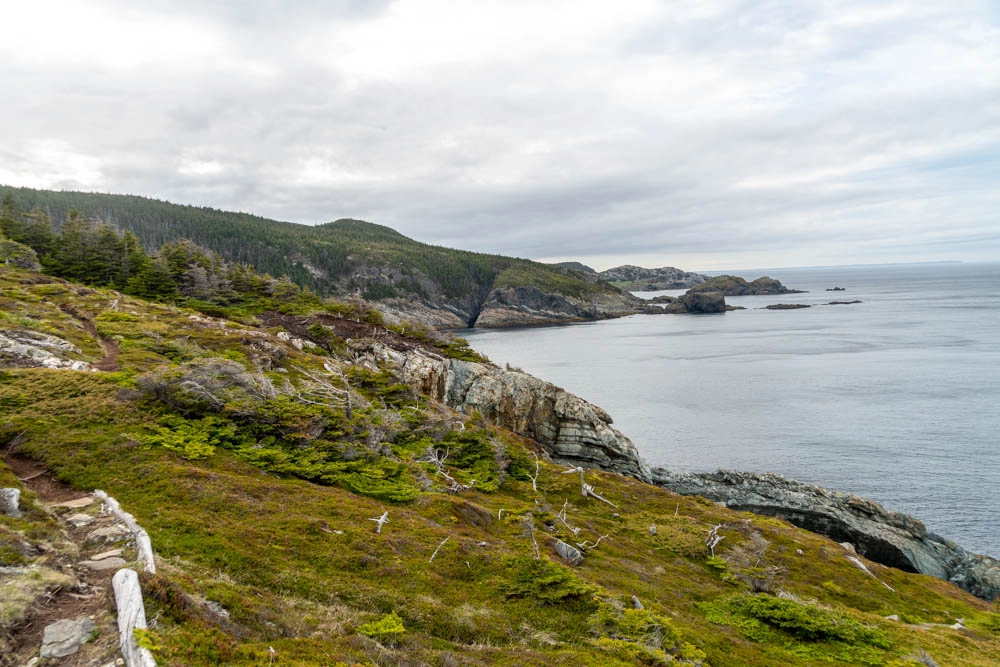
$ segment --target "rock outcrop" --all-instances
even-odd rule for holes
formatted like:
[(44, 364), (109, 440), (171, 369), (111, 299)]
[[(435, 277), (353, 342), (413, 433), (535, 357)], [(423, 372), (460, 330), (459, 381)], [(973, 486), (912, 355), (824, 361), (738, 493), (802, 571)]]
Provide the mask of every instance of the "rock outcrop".
[(727, 305), (723, 293), (719, 291), (700, 291), (690, 290), (680, 297), (666, 296), (655, 297), (642, 306), (641, 312), (645, 314), (679, 314), (718, 313), (736, 309)]
[(83, 361), (71, 359), (68, 355), (81, 353), (80, 349), (71, 343), (55, 336), (25, 330), (17, 331), (0, 329), (0, 367), (32, 367), (65, 368), (76, 370), (90, 370), (90, 364)]
[(601, 272), (597, 274), (600, 279), (611, 283), (623, 289), (638, 291), (648, 291), (682, 289), (690, 288), (704, 282), (709, 277), (699, 274), (685, 271), (672, 267), (665, 267), (649, 269), (632, 265), (624, 265)]
[(802, 293), (802, 290), (789, 289), (776, 280), (769, 277), (761, 277), (749, 282), (739, 276), (721, 275), (710, 278), (703, 283), (692, 288), (692, 291), (721, 291), (725, 296), (774, 295), (797, 293)]
[(680, 302), (684, 305), (687, 313), (716, 313), (725, 312), (727, 308), (725, 298), (723, 293), (719, 291), (700, 291), (690, 290), (680, 298)]
[(1000, 596), (1000, 560), (971, 553), (954, 543), (927, 531), (922, 522), (907, 515), (890, 511), (868, 499), (791, 480), (778, 475), (721, 470), (713, 473), (675, 473), (663, 468), (656, 468), (651, 472), (654, 483), (669, 490), (686, 495), (699, 495), (725, 504), (731, 508), (780, 517), (795, 525), (853, 545), (857, 552), (871, 560), (907, 571), (925, 574), (949, 581), (980, 598), (992, 600)]
[(501, 369), (486, 364), (449, 359), (421, 349), (399, 351), (371, 339), (351, 341), (351, 346), (357, 353), (370, 355), (376, 360), (389, 362), (401, 379), (418, 391), (463, 412), (475, 411), (492, 423), (538, 442), (555, 462), (601, 469), (635, 477), (647, 482), (651, 479), (649, 467), (630, 440), (611, 426), (613, 420), (604, 410), (554, 385), (522, 372)]
[(637, 312), (642, 304), (642, 300), (627, 294), (613, 292), (592, 294), (584, 297), (577, 297), (545, 292), (536, 286), (493, 289), (483, 304), (474, 325), (480, 328), (498, 328), (586, 321), (619, 317)]

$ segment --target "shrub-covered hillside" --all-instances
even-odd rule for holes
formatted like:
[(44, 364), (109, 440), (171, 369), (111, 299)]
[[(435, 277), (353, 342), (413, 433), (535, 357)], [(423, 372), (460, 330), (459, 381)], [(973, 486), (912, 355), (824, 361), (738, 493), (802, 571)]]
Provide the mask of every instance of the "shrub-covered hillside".
[[(141, 577), (151, 629), (140, 637), (162, 665), (268, 664), (491, 665), (994, 665), (1000, 663), (1000, 617), (996, 608), (938, 580), (869, 564), (865, 573), (838, 544), (773, 519), (735, 512), (610, 473), (569, 471), (548, 461), (537, 444), (428, 400), (398, 380), (393, 367), (363, 352), (371, 337), (396, 350), (476, 357), (460, 342), (383, 326), (370, 311), (292, 296), (276, 304), (259, 295), (246, 307), (228, 303), (239, 322), (168, 304), (151, 303), (104, 287), (92, 288), (22, 269), (0, 268), (0, 487), (23, 489), (23, 517), (0, 517), (0, 664), (23, 664), (37, 651), (31, 622), (79, 596), (98, 601), (94, 614), (101, 623), (112, 602), (74, 587), (74, 571), (57, 566), (70, 555), (68, 524), (49, 513), (39, 479), (82, 493), (99, 487), (118, 499), (151, 535), (159, 573)], [(113, 628), (99, 625), (92, 643), (99, 649)], [(28, 468), (48, 471), (51, 477), (14, 473)], [(278, 326), (293, 317), (296, 334)], [(123, 559), (136, 557), (126, 544)]]
[[(323, 295), (359, 296), (371, 301), (396, 299), (417, 302), (458, 315), (453, 326), (473, 326), (480, 308), (495, 287), (534, 286), (547, 293), (587, 299), (591, 297), (630, 302), (628, 295), (587, 273), (521, 259), (451, 249), (420, 243), (384, 226), (348, 219), (312, 226), (281, 222), (250, 215), (176, 204), (135, 196), (6, 188), (0, 219), (0, 229), (11, 239), (34, 248), (46, 266), (72, 261), (72, 252), (67, 258), (63, 240), (53, 230), (71, 231), (76, 239), (81, 227), (113, 244), (117, 234), (131, 250), (145, 248), (150, 255), (164, 255), (163, 247), (171, 248), (184, 241), (192, 242), (229, 263), (250, 265), (273, 276), (286, 276), (299, 285)], [(68, 275), (72, 279), (90, 281), (88, 276)], [(113, 255), (102, 267), (116, 266)], [(116, 264), (128, 263), (126, 254)]]

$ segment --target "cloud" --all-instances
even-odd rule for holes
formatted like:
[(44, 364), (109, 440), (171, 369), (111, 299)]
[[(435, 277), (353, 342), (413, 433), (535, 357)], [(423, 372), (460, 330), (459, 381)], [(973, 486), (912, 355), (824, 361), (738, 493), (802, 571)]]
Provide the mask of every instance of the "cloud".
[(1000, 163), (1000, 19), (987, 2), (913, 3), (858, 0), (818, 3), (623, 0), (614, 6), (589, 1), (448, 3), (441, 0), (317, 3), (179, 3), (70, 0), (20, 4), (8, 18), (18, 25), (46, 25), (46, 40), (28, 29), (0, 46), (7, 96), (0, 110), (0, 182), (41, 187), (70, 187), (145, 194), (180, 202), (234, 209), (310, 224), (347, 216), (370, 219), (427, 242), (539, 258), (573, 258), (603, 267), (625, 262), (698, 268), (941, 259), (993, 259), (1000, 249), (996, 184)]

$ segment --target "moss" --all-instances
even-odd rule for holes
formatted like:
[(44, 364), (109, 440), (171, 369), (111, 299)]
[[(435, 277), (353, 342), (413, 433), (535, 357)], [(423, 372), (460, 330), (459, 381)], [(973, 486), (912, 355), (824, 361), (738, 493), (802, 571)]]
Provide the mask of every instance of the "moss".
[[(121, 341), (119, 373), (82, 373), (36, 369), (11, 369), (0, 375), (0, 445), (34, 458), (76, 489), (105, 488), (150, 532), (160, 563), (159, 575), (143, 578), (150, 614), (159, 620), (149, 639), (163, 665), (367, 663), (377, 653), (383, 663), (593, 665), (655, 664), (666, 661), (722, 665), (903, 664), (921, 648), (948, 665), (991, 665), (1000, 662), (996, 609), (943, 582), (887, 569), (878, 573), (894, 592), (858, 571), (832, 542), (777, 521), (733, 512), (703, 500), (683, 498), (620, 476), (588, 471), (588, 481), (619, 502), (617, 509), (579, 496), (579, 480), (541, 460), (537, 493), (529, 480), (535, 473), (534, 443), (432, 404), (399, 382), (388, 368), (352, 368), (348, 379), (362, 397), (349, 417), (342, 406), (306, 405), (289, 392), (260, 396), (242, 376), (253, 354), (254, 330), (235, 324), (200, 324), (178, 309), (125, 298), (117, 315), (96, 318)], [(768, 542), (767, 561), (783, 568), (781, 587), (800, 602), (735, 594), (740, 564), (725, 561), (757, 531)], [(158, 396), (143, 383), (149, 374), (189, 379), (201, 364), (236, 364), (234, 382), (223, 386), (222, 406)], [(98, 350), (59, 309), (31, 299), (37, 287), (0, 273), (0, 285), (9, 289), (3, 311), (39, 314), (37, 323)], [(0, 521), (0, 545), (30, 560), (20, 545), (58, 539), (58, 528), (41, 512)], [(303, 369), (319, 370), (328, 358), (288, 348), (288, 373), (271, 375), (274, 385), (300, 383)], [(557, 538), (576, 544), (607, 535), (575, 568), (558, 562), (551, 546)], [(111, 293), (78, 294), (60, 282), (57, 298), (81, 312), (100, 313)], [(445, 472), (472, 487), (452, 496), (425, 456), (429, 447), (446, 453)], [(722, 522), (727, 536), (715, 568), (706, 563), (706, 530)], [(391, 641), (359, 630), (394, 615), (406, 630)], [(881, 618), (889, 614), (920, 623), (952, 623), (964, 617), (969, 634), (937, 626), (919, 630)], [(387, 510), (390, 518), (380, 535), (371, 520)], [(531, 520), (540, 557), (536, 560), (527, 522)], [(0, 484), (18, 484), (2, 465)], [(629, 609), (632, 594), (644, 603), (646, 610)], [(175, 361), (152, 350), (175, 351)]]

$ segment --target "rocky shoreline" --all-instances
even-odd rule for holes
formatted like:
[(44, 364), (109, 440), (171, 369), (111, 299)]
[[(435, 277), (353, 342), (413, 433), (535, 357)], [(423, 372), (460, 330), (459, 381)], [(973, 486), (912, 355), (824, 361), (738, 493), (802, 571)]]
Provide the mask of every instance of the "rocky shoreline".
[(486, 364), (449, 359), (421, 349), (397, 350), (372, 338), (351, 341), (356, 354), (391, 363), (403, 381), (431, 397), (463, 412), (476, 411), (490, 422), (537, 441), (554, 462), (599, 469), (629, 476), (679, 494), (701, 496), (733, 508), (782, 518), (799, 527), (830, 537), (875, 562), (945, 580), (984, 600), (1000, 598), (1000, 560), (973, 553), (929, 531), (919, 519), (887, 510), (869, 499), (784, 478), (780, 475), (721, 470), (713, 473), (677, 473), (661, 467), (651, 468), (628, 437), (612, 427), (613, 420), (604, 410), (552, 384), (519, 371), (502, 369)]

